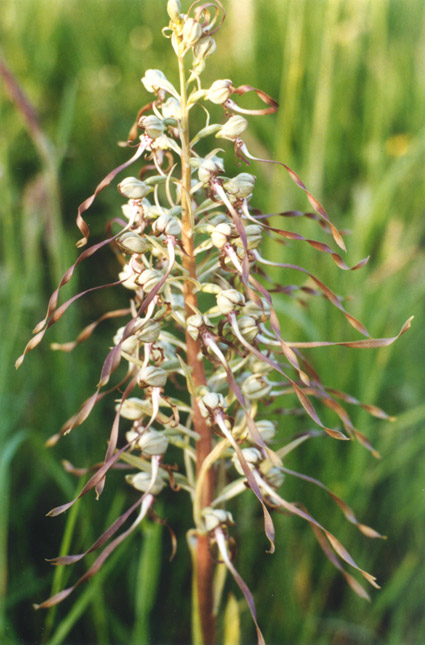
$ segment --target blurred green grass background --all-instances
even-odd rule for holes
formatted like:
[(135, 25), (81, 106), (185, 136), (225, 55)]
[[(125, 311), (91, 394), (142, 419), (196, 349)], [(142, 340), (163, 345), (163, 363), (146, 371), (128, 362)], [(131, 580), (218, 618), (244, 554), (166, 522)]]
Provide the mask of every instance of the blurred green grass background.
[[(354, 422), (383, 455), (379, 462), (357, 444), (308, 441), (287, 465), (322, 480), (353, 507), (359, 519), (388, 536), (387, 541), (368, 541), (343, 520), (328, 498), (293, 480), (286, 481), (287, 498), (306, 501), (320, 521), (337, 534), (363, 567), (377, 576), (382, 587), (369, 604), (357, 598), (323, 556), (308, 527), (295, 518), (277, 517), (277, 554), (267, 557), (257, 504), (244, 498), (237, 511), (238, 567), (254, 592), (260, 621), (268, 643), (389, 644), (425, 643), (424, 491), (423, 312), (424, 308), (425, 10), (421, 0), (223, 0), (228, 14), (214, 58), (208, 61), (204, 84), (219, 77), (260, 87), (280, 101), (279, 115), (251, 119), (249, 145), (253, 152), (279, 158), (294, 168), (325, 206), (337, 227), (349, 229), (347, 263), (372, 255), (368, 267), (354, 274), (340, 273), (330, 261), (299, 245), (270, 247), (267, 252), (308, 267), (339, 293), (349, 295), (347, 306), (376, 337), (393, 336), (411, 313), (416, 316), (412, 329), (390, 348), (364, 351), (337, 348), (311, 351), (309, 355), (325, 383), (398, 415), (394, 424), (371, 419), (360, 409), (353, 412)], [(147, 526), (110, 560), (100, 574), (54, 612), (36, 614), (31, 607), (78, 573), (52, 569), (43, 559), (57, 554), (63, 536), (62, 551), (85, 548), (125, 505), (125, 486), (112, 478), (99, 502), (86, 498), (69, 518), (46, 519), (45, 512), (73, 496), (78, 483), (63, 472), (59, 460), (65, 457), (84, 467), (102, 458), (108, 425), (108, 408), (100, 406), (86, 423), (50, 451), (43, 444), (94, 388), (104, 348), (114, 330), (110, 327), (69, 356), (50, 352), (48, 342), (74, 339), (80, 327), (104, 311), (102, 294), (75, 307), (15, 374), (13, 364), (35, 324), (43, 315), (49, 295), (76, 254), (75, 209), (105, 174), (127, 156), (115, 143), (125, 138), (139, 107), (148, 100), (139, 80), (146, 68), (162, 68), (171, 81), (177, 79), (169, 44), (159, 33), (166, 21), (165, 0), (105, 0), (3, 0), (0, 28), (0, 55), (38, 113), (42, 131), (29, 133), (21, 112), (4, 90), (0, 95), (0, 203), (2, 256), (0, 270), (0, 643), (189, 643), (190, 599), (189, 559), (183, 535), (190, 521), (188, 500), (166, 496), (162, 510), (179, 537), (179, 553), (171, 565), (169, 538), (158, 526)], [(339, 313), (315, 301), (304, 307), (280, 297), (276, 300), (286, 338), (348, 340), (357, 336)], [(265, 210), (309, 209), (305, 197), (281, 171), (252, 164), (258, 178), (257, 203)], [(67, 295), (113, 276), (113, 263), (106, 253), (81, 270), (67, 289)], [(96, 235), (119, 203), (113, 189), (102, 196), (88, 218)], [(255, 641), (247, 612), (241, 602), (244, 644)], [(288, 421), (283, 436), (306, 428)], [(308, 222), (302, 232), (313, 236)]]

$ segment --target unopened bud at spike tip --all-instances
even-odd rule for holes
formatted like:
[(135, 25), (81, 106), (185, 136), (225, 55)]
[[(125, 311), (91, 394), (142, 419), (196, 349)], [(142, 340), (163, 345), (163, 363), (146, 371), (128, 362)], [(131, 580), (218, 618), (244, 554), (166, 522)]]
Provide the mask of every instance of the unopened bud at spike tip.
[(194, 48), (194, 55), (197, 60), (202, 60), (206, 57), (213, 54), (216, 49), (216, 45), (215, 41), (212, 37), (208, 36), (198, 41)]
[(168, 0), (167, 5), (167, 12), (171, 20), (176, 23), (180, 22), (181, 18), (181, 4), (179, 0)]
[(202, 35), (202, 28), (200, 24), (192, 18), (189, 17), (185, 20), (182, 32), (183, 40), (185, 44), (189, 46), (193, 46), (201, 39)]

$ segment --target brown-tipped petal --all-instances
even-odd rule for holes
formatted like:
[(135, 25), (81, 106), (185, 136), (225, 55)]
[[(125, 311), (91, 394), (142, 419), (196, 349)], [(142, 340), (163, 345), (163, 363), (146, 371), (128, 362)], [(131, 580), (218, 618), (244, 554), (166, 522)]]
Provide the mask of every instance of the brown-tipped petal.
[(359, 269), (366, 265), (369, 259), (369, 256), (363, 259), (353, 266), (351, 268), (345, 263), (340, 255), (332, 250), (327, 244), (312, 239), (306, 238), (301, 234), (286, 230), (273, 227), (265, 224), (255, 217), (250, 214), (247, 208), (244, 208), (244, 213), (250, 220), (259, 224), (265, 229), (275, 233), (289, 240), (298, 241), (304, 241), (317, 250), (329, 254), (335, 263), (341, 270), (354, 271)]
[(70, 587), (56, 594), (47, 600), (39, 604), (33, 604), (33, 608), (36, 610), (41, 609), (47, 609), (52, 607), (61, 602), (65, 599), (71, 594), (75, 587)]
[[(308, 276), (315, 283), (326, 298), (337, 308), (342, 312), (347, 320), (354, 328), (365, 336), (370, 337), (370, 334), (363, 324), (357, 319), (346, 311), (341, 302), (341, 299), (328, 287), (313, 274), (302, 267), (294, 264), (273, 262), (268, 261), (261, 257), (259, 253), (255, 251), (255, 256), (261, 263), (272, 266), (298, 271)], [(292, 343), (286, 343), (291, 347), (298, 346), (303, 347), (306, 345), (295, 345)]]
[(72, 593), (75, 589), (78, 586), (96, 574), (106, 560), (117, 547), (123, 541), (133, 532), (144, 518), (154, 500), (152, 494), (142, 498), (141, 509), (138, 516), (131, 526), (123, 533), (109, 544), (98, 557), (94, 563), (83, 576), (79, 578), (73, 586), (55, 595), (39, 605), (34, 606), (36, 609), (43, 608), (49, 608), (59, 603)]
[(237, 104), (230, 100), (226, 102), (225, 106), (237, 112), (254, 115), (263, 115), (272, 114), (276, 112), (279, 106), (278, 102), (263, 91), (246, 84), (240, 86), (234, 90), (234, 94), (243, 95), (252, 91), (256, 93), (263, 103), (269, 106), (268, 108), (249, 110), (239, 107)]
[(247, 462), (241, 449), (235, 440), (232, 434), (227, 428), (223, 416), (221, 412), (216, 412), (214, 419), (220, 429), (229, 441), (236, 452), (240, 464), (249, 486), (261, 504), (263, 509), (265, 530), (266, 535), (270, 543), (270, 548), (269, 553), (274, 553), (275, 549), (274, 541), (275, 537), (275, 532), (273, 522), (270, 514), (264, 502), (262, 494), (253, 474)]
[[(105, 246), (117, 238), (122, 232), (122, 231), (116, 235), (86, 249), (77, 259), (73, 265), (66, 271), (58, 286), (52, 294), (49, 300), (46, 314), (43, 320), (37, 324), (33, 331), (36, 335), (29, 341), (22, 354), (15, 363), (15, 367), (18, 369), (22, 363), (26, 354), (37, 346), (41, 341), (48, 327), (52, 324), (57, 321), (64, 312), (53, 320), (53, 315), (56, 309), (59, 293), (62, 287), (70, 281), (78, 264), (95, 253), (101, 248)], [(84, 292), (76, 297), (79, 297), (88, 292)], [(68, 306), (72, 303), (68, 300)]]
[(372, 528), (358, 522), (354, 512), (348, 504), (333, 492), (319, 480), (314, 478), (283, 467), (281, 468), (282, 472), (291, 475), (315, 485), (323, 489), (340, 508), (348, 521), (356, 526), (365, 536), (372, 538), (380, 538), (385, 539), (385, 536), (383, 536)]
[(241, 590), (246, 600), (253, 620), (256, 628), (257, 633), (258, 645), (265, 645), (265, 642), (257, 621), (255, 605), (254, 599), (248, 587), (232, 563), (227, 552), (226, 539), (222, 529), (217, 527), (214, 532), (215, 537), (218, 548), (225, 565), (232, 575), (235, 581)]
[(113, 523), (93, 544), (87, 551), (81, 554), (66, 556), (61, 556), (46, 560), (53, 565), (67, 565), (72, 564), (84, 558), (88, 554), (96, 550), (104, 545), (116, 532), (124, 524), (127, 519), (136, 509), (140, 504), (144, 496), (142, 496), (126, 511), (118, 518)]
[(361, 402), (354, 397), (344, 392), (331, 388), (325, 388), (327, 392), (334, 395), (335, 397), (339, 398), (347, 403), (361, 407), (370, 414), (375, 417), (390, 421), (394, 421), (395, 417), (388, 415), (385, 411), (378, 407), (374, 405), (369, 404), (365, 404)]
[(353, 591), (360, 597), (370, 602), (371, 599), (368, 593), (360, 583), (343, 568), (335, 553), (333, 552), (321, 531), (316, 527), (312, 525), (312, 529), (319, 544), (328, 559), (342, 574)]
[[(215, 0), (212, 2), (202, 2), (202, 0), (195, 0), (190, 7), (187, 13), (188, 16), (194, 9), (194, 18), (203, 24), (203, 31), (204, 35), (211, 35), (218, 31), (223, 23), (226, 15), (223, 5), (220, 0)], [(210, 19), (209, 8), (214, 9), (214, 16)], [(218, 20), (220, 16), (220, 20)]]
[(312, 348), (336, 346), (341, 346), (353, 348), (368, 349), (379, 348), (388, 346), (392, 344), (403, 334), (410, 329), (412, 320), (415, 316), (411, 316), (404, 324), (399, 332), (396, 336), (388, 338), (373, 339), (373, 338), (355, 341), (323, 341), (301, 342), (288, 342), (288, 346), (295, 348)]
[(105, 320), (106, 320), (127, 315), (131, 313), (130, 308), (111, 311), (106, 313), (101, 316), (95, 321), (85, 327), (78, 335), (75, 341), (73, 341), (66, 343), (51, 343), (50, 347), (52, 350), (57, 351), (70, 352), (79, 344), (86, 341), (91, 336), (98, 325)]
[[(122, 396), (120, 404), (116, 412), (111, 430), (104, 462), (106, 464), (111, 458), (115, 452), (118, 440), (120, 418), (120, 414), (122, 406), (125, 401), (135, 388), (137, 383), (137, 377), (133, 377), (128, 384)], [(105, 475), (96, 485), (95, 489), (96, 491), (96, 498), (98, 499), (103, 491), (105, 480)]]
[(268, 494), (275, 501), (283, 508), (289, 512), (304, 519), (312, 525), (321, 530), (328, 540), (337, 555), (361, 573), (370, 584), (376, 588), (380, 587), (376, 584), (376, 579), (357, 565), (349, 553), (336, 537), (321, 525), (308, 511), (298, 507), (296, 504), (288, 502), (280, 496), (256, 473), (256, 476), (261, 486)]
[(128, 160), (110, 172), (97, 186), (94, 193), (79, 206), (76, 221), (78, 227), (83, 235), (83, 238), (77, 242), (77, 247), (81, 248), (81, 247), (86, 245), (90, 234), (89, 228), (82, 215), (92, 204), (99, 193), (110, 184), (113, 179), (123, 170), (129, 166), (141, 156), (146, 149), (147, 143), (143, 141), (138, 145), (136, 153)]
[(107, 462), (102, 465), (94, 475), (90, 478), (76, 498), (65, 504), (50, 510), (46, 515), (50, 517), (55, 517), (65, 512), (79, 499), (91, 490), (96, 487), (99, 482), (103, 479), (106, 473), (118, 460), (123, 452), (128, 449), (132, 442), (128, 442), (110, 458)]
[(305, 383), (309, 383), (309, 378), (300, 368), (297, 357), (291, 348), (281, 338), (278, 318), (273, 308), (271, 297), (269, 293), (253, 276), (249, 275), (248, 254), (248, 244), (246, 232), (240, 216), (228, 199), (226, 194), (221, 185), (215, 184), (214, 189), (216, 193), (222, 200), (231, 213), (235, 225), (242, 242), (245, 253), (243, 260), (241, 278), (249, 293), (255, 302), (255, 295), (249, 285), (253, 284), (257, 290), (265, 297), (270, 306), (270, 318), (272, 326), (281, 344), (282, 350), (284, 354), (293, 367), (297, 370), (301, 379)]
[(298, 187), (302, 189), (306, 193), (308, 200), (313, 208), (327, 223), (332, 233), (334, 239), (337, 244), (342, 250), (346, 251), (346, 247), (341, 234), (331, 221), (326, 211), (320, 202), (309, 192), (299, 176), (289, 166), (284, 163), (279, 161), (257, 158), (250, 154), (245, 144), (242, 144), (240, 149), (243, 154), (251, 160), (281, 165), (288, 173), (290, 177)]

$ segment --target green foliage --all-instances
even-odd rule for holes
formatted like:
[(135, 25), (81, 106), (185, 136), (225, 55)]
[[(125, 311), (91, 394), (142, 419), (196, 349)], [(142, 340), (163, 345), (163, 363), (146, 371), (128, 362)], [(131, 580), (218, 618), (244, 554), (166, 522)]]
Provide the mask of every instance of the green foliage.
[[(393, 334), (411, 313), (417, 316), (416, 324), (394, 347), (360, 352), (334, 347), (323, 358), (318, 348), (308, 354), (325, 382), (398, 415), (397, 422), (369, 421), (361, 409), (353, 416), (357, 427), (370, 438), (383, 457), (378, 463), (358, 445), (329, 443), (327, 455), (311, 440), (287, 466), (318, 477), (356, 509), (357, 518), (389, 536), (387, 542), (371, 543), (354, 533), (328, 503), (326, 495), (288, 477), (290, 500), (312, 495), (309, 504), (383, 586), (367, 606), (340, 582), (338, 574), (323, 558), (306, 524), (281, 516), (277, 531), (283, 541), (274, 556), (266, 556), (260, 528), (250, 531), (259, 511), (253, 501), (240, 503), (242, 545), (239, 557), (241, 572), (253, 591), (268, 643), (381, 643), (424, 642), (425, 630), (422, 607), (424, 497), (420, 464), (424, 453), (422, 389), (423, 344), (420, 338), (424, 288), (423, 225), (425, 133), (422, 127), (425, 98), (423, 6), (421, 0), (402, 3), (397, 0), (227, 0), (228, 20), (218, 40), (216, 62), (235, 82), (248, 80), (280, 101), (279, 114), (257, 123), (251, 147), (291, 164), (326, 206), (336, 224), (352, 229), (347, 243), (352, 264), (371, 253), (369, 266), (342, 279), (328, 258), (317, 258), (316, 274), (338, 292), (344, 288), (352, 297), (349, 308), (377, 338)], [(34, 321), (40, 318), (48, 295), (69, 263), (69, 239), (78, 240), (74, 219), (77, 205), (108, 170), (123, 160), (116, 142), (125, 138), (142, 100), (139, 79), (147, 67), (165, 68), (168, 54), (158, 29), (165, 21), (165, 2), (59, 1), (26, 0), (25, 5), (7, 0), (2, 10), (1, 55), (38, 111), (48, 147), (44, 156), (26, 131), (22, 114), (5, 96), (1, 96), (0, 117), (4, 134), (0, 146), (1, 225), (2, 229), (0, 379), (1, 423), (0, 560), (2, 592), (7, 589), (6, 603), (0, 605), (1, 642), (39, 641), (46, 620), (45, 642), (149, 642), (181, 642), (189, 638), (180, 628), (189, 605), (188, 556), (182, 541), (175, 562), (159, 565), (155, 548), (162, 535), (136, 535), (126, 555), (120, 554), (84, 590), (74, 605), (59, 609), (54, 619), (33, 613), (30, 603), (50, 593), (51, 569), (42, 560), (55, 554), (64, 525), (42, 516), (48, 509), (74, 494), (77, 483), (58, 466), (59, 445), (50, 456), (42, 444), (79, 405), (97, 374), (83, 348), (72, 356), (50, 355), (45, 346), (31, 356), (24, 371), (15, 375), (13, 366)], [(315, 302), (306, 308), (283, 295), (277, 306), (293, 319), (285, 335), (292, 340), (345, 339), (348, 333), (344, 318)], [(306, 211), (306, 200), (281, 172), (257, 167), (271, 210), (297, 207)], [(70, 520), (69, 536), (76, 548), (89, 543), (108, 522), (92, 502), (93, 526), (82, 512)], [(76, 457), (103, 453), (95, 437), (83, 427), (67, 440)], [(280, 260), (303, 264), (303, 244), (268, 248)], [(70, 310), (65, 324), (49, 340), (70, 340), (80, 326)], [(90, 321), (97, 304), (95, 297), (81, 314), (83, 324)], [(168, 519), (176, 531), (184, 524), (179, 513), (170, 511)], [(110, 504), (119, 513), (123, 501), (106, 490)], [(241, 607), (242, 634), (250, 629), (246, 608)], [(102, 210), (92, 220), (93, 231), (101, 231)], [(288, 420), (287, 436), (301, 429)], [(89, 269), (78, 278), (83, 286), (91, 277)], [(167, 555), (171, 549), (165, 538), (161, 547)], [(99, 409), (97, 423), (106, 423)]]

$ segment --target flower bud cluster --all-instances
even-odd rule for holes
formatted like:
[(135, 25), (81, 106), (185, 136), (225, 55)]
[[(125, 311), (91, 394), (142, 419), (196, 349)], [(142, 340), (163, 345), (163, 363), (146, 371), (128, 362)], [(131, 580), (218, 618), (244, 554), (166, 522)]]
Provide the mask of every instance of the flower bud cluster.
[[(194, 517), (197, 530), (222, 537), (233, 523), (231, 512), (215, 507), (245, 490), (246, 482), (262, 503), (276, 503), (275, 491), (285, 483), (280, 458), (273, 448), (280, 438), (277, 422), (263, 417), (263, 404), (269, 405), (279, 398), (280, 409), (286, 404), (286, 396), (293, 393), (314, 422), (321, 422), (302, 387), (309, 379), (301, 370), (299, 356), (281, 337), (278, 320), (271, 297), (262, 283), (260, 247), (264, 231), (275, 231), (251, 206), (257, 177), (245, 171), (228, 177), (218, 148), (201, 157), (196, 146), (199, 140), (214, 137), (228, 141), (243, 161), (251, 158), (242, 139), (249, 121), (238, 113), (230, 96), (244, 93), (249, 86), (235, 87), (231, 79), (217, 79), (205, 90), (200, 79), (206, 60), (217, 48), (213, 36), (222, 6), (220, 2), (194, 3), (186, 16), (179, 0), (167, 0), (169, 24), (165, 31), (179, 60), (182, 87), (178, 91), (160, 69), (147, 69), (142, 79), (143, 88), (152, 95), (136, 121), (141, 133), (135, 158), (144, 157), (143, 167), (119, 181), (117, 189), (127, 202), (121, 206), (125, 220), (122, 229), (111, 238), (120, 262), (118, 281), (130, 294), (129, 317), (113, 334), (113, 345), (105, 362), (100, 386), (106, 384), (121, 360), (126, 363), (127, 375), (115, 388), (122, 394), (116, 402), (116, 419), (125, 426), (126, 445), (117, 452), (117, 429), (114, 421), (106, 458), (115, 464), (116, 455), (139, 471), (126, 476), (126, 482), (146, 497), (158, 495), (172, 478), (167, 460), (169, 444), (187, 451), (187, 473), (178, 473), (182, 485), (194, 499)], [(215, 469), (211, 456), (225, 464), (222, 473), (236, 471), (241, 478), (219, 490), (216, 485), (211, 506), (201, 509), (203, 459), (212, 473)], [(200, 103), (208, 115), (205, 127), (195, 134), (188, 130), (191, 107)], [(192, 465), (198, 440), (211, 448), (195, 469)], [(319, 381), (309, 390), (328, 405), (330, 397)], [(211, 123), (208, 108), (218, 111), (224, 106), (222, 123)], [(184, 79), (184, 58), (188, 52), (193, 53), (189, 79)], [(325, 287), (322, 293), (341, 310), (340, 300)], [(75, 419), (85, 419), (93, 398)], [(123, 313), (114, 311), (103, 318), (113, 318)], [(114, 218), (111, 227), (123, 222), (123, 218)], [(347, 427), (345, 411), (339, 416)]]

